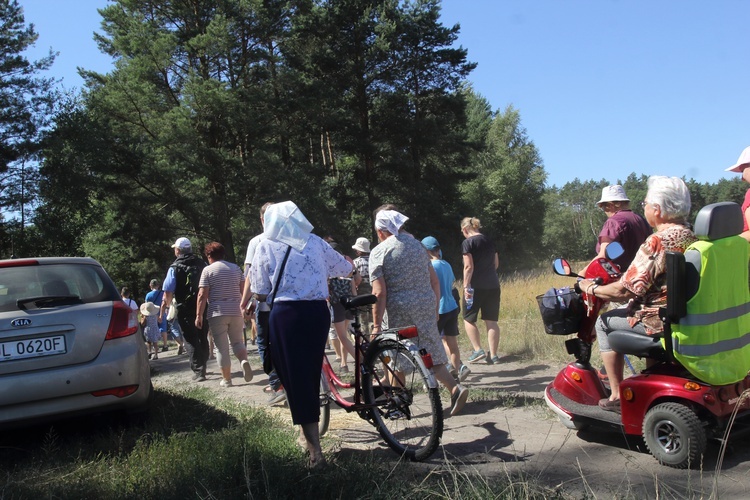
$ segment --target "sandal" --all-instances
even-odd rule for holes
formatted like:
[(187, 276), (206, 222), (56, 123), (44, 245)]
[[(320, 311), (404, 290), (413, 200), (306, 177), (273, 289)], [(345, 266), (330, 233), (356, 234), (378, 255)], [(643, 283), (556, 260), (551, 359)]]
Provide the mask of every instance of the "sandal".
[(612, 400), (607, 399), (609, 398), (605, 398), (598, 401), (598, 406), (602, 409), (606, 411), (617, 412), (615, 413), (620, 413), (621, 409), (621, 404), (620, 399)]
[(263, 389), (263, 391), (267, 393), (274, 392), (271, 387), (270, 385), (266, 385)]

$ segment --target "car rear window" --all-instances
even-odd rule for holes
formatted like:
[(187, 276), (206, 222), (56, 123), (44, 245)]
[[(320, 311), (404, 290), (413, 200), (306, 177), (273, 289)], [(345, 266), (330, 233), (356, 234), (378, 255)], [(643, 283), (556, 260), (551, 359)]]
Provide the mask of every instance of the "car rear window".
[[(28, 308), (51, 307), (75, 303), (87, 303), (116, 300), (120, 298), (113, 284), (102, 268), (94, 265), (80, 265), (68, 263), (61, 264), (35, 265), (0, 268), (0, 312)], [(36, 298), (42, 299), (51, 297), (69, 297), (69, 301), (29, 300)]]

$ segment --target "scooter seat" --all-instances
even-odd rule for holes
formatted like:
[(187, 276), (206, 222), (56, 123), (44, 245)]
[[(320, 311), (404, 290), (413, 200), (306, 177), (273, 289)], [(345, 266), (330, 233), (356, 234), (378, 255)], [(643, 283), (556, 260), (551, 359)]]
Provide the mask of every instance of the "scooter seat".
[(640, 334), (629, 330), (616, 330), (608, 333), (608, 340), (611, 348), (618, 353), (661, 360), (666, 360), (667, 356), (661, 341), (661, 335), (656, 335), (652, 336)]

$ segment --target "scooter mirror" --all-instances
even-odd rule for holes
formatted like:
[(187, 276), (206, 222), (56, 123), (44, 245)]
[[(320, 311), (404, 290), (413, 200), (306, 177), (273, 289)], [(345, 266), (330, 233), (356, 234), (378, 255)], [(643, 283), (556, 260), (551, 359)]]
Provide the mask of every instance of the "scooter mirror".
[(563, 276), (575, 276), (575, 274), (571, 272), (571, 267), (567, 260), (561, 258), (553, 260), (553, 269), (556, 274)]
[(611, 242), (606, 246), (605, 253), (607, 259), (612, 260), (616, 259), (623, 255), (624, 251), (622, 245), (618, 242)]

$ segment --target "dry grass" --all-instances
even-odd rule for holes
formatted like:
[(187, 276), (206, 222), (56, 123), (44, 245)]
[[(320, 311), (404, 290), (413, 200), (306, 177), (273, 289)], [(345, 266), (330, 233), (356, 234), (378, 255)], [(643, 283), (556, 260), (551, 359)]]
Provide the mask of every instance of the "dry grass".
[[(500, 331), (500, 352), (505, 355), (517, 356), (523, 359), (540, 359), (554, 361), (567, 362), (570, 358), (563, 346), (563, 341), (568, 337), (553, 336), (545, 334), (536, 299), (538, 295), (544, 294), (551, 287), (573, 286), (574, 278), (556, 276), (550, 268), (508, 276), (501, 279), (501, 302), (499, 323)], [(472, 351), (471, 346), (466, 336), (463, 321), (459, 321), (459, 327), (462, 333), (459, 342), (463, 352)], [(486, 346), (486, 328), (481, 319), (477, 324), (480, 330), (483, 346)], [(462, 289), (460, 281), (457, 286)]]

